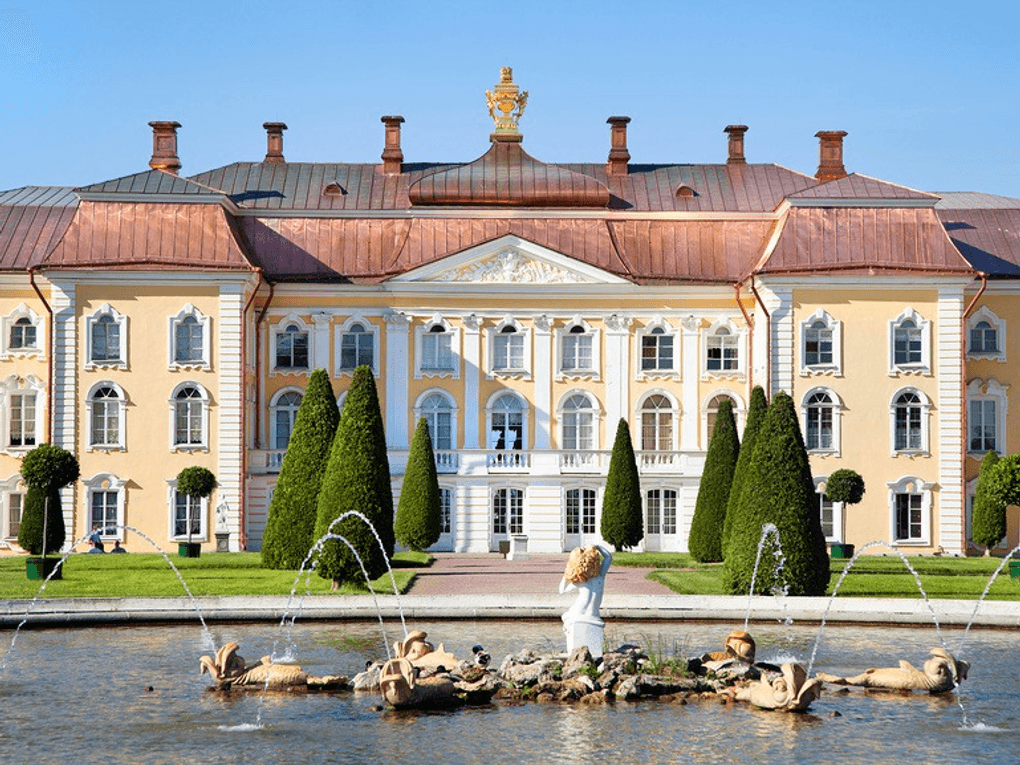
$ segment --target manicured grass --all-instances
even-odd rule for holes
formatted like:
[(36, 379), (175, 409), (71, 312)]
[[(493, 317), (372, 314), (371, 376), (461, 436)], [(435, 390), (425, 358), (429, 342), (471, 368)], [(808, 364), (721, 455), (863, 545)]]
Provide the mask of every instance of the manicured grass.
[[(980, 597), (990, 578), (1003, 561), (999, 558), (965, 558), (914, 556), (907, 559), (917, 572), (921, 584), (929, 598), (962, 599), (968, 600)], [(684, 594), (726, 594), (722, 584), (722, 564), (699, 564), (688, 554), (651, 553), (614, 553), (614, 565), (654, 568), (647, 576), (664, 584), (676, 592)], [(860, 556), (840, 587), (839, 596), (851, 597), (922, 598), (915, 579), (897, 555), (883, 556)], [(995, 600), (1020, 600), (1020, 580), (1010, 578), (1008, 565), (1002, 569), (989, 590), (987, 598)], [(833, 558), (830, 563), (832, 575), (828, 592), (832, 591), (848, 561)]]
[[(72, 554), (65, 563), (62, 579), (49, 581), (42, 593), (43, 598), (114, 597), (178, 597), (186, 595), (184, 587), (164, 558), (156, 553), (131, 553), (124, 555), (102, 555)], [(295, 586), (297, 594), (331, 594), (329, 581), (315, 574), (298, 576), (296, 571), (280, 571), (260, 568), (260, 553), (207, 553), (198, 558), (182, 558), (175, 554), (168, 556), (193, 595), (289, 595)], [(39, 592), (41, 582), (27, 579), (25, 557), (0, 557), (0, 599), (31, 599)], [(401, 593), (407, 591), (416, 574), (415, 569), (430, 565), (432, 559), (426, 553), (396, 553), (393, 563), (396, 586)], [(393, 586), (387, 573), (371, 584), (377, 593), (392, 593)], [(348, 586), (333, 594), (369, 594), (368, 588)]]

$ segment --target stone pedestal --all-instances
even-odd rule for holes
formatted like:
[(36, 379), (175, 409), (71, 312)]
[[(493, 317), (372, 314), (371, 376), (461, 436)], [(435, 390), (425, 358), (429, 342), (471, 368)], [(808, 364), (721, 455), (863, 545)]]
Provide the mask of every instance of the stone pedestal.
[(604, 653), (603, 643), (604, 621), (597, 617), (563, 615), (563, 619), (567, 645), (567, 654), (571, 653), (576, 648), (583, 645), (587, 646), (592, 657), (597, 658), (602, 657)]
[(229, 532), (215, 532), (216, 544), (216, 552), (229, 552)]
[(506, 557), (509, 560), (526, 560), (529, 558), (528, 551), (528, 539), (527, 535), (514, 534), (510, 538), (510, 548)]

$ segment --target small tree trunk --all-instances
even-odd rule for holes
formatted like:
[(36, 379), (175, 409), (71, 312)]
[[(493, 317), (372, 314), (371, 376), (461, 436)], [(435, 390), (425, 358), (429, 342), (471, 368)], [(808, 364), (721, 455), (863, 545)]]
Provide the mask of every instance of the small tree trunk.
[(331, 582), (331, 588), (330, 586), (331, 591), (338, 591), (341, 585), (340, 581), (336, 579), (332, 579)]

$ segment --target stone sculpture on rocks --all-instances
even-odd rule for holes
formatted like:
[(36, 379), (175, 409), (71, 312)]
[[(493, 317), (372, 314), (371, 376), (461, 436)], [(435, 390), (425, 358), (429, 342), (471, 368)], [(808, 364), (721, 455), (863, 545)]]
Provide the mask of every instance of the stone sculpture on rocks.
[(603, 653), (603, 633), (605, 624), (599, 613), (603, 596), (605, 577), (613, 560), (609, 550), (601, 545), (586, 547), (578, 547), (571, 551), (559, 590), (561, 594), (576, 589), (578, 594), (571, 608), (562, 615), (568, 653), (585, 644), (593, 657), (601, 657)]
[(265, 656), (256, 664), (247, 667), (244, 659), (237, 652), (239, 645), (235, 642), (228, 642), (217, 651), (215, 657), (200, 656), (201, 674), (208, 672), (214, 681), (216, 689), (225, 690), (235, 688), (244, 688), (278, 690), (335, 690), (345, 688), (347, 684), (347, 677), (330, 675), (319, 677), (309, 675), (298, 665), (272, 662), (271, 657)]
[(931, 652), (932, 656), (923, 665), (923, 669), (919, 670), (906, 660), (900, 660), (898, 667), (878, 668), (871, 668), (855, 676), (845, 677), (818, 672), (816, 677), (830, 684), (857, 686), (873, 689), (888, 690), (922, 690), (934, 694), (951, 692), (967, 675), (970, 666), (968, 662), (957, 659), (943, 648), (932, 648)]
[(793, 712), (802, 712), (807, 710), (811, 703), (821, 695), (822, 683), (816, 678), (808, 679), (806, 670), (800, 664), (786, 663), (781, 667), (782, 673), (778, 676), (765, 675), (757, 682), (737, 689), (735, 696), (737, 700), (746, 701), (759, 708)]

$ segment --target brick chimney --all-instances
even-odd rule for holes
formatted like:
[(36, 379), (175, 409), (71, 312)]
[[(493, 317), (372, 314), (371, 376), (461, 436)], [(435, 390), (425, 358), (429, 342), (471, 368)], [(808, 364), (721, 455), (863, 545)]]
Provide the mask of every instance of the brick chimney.
[(177, 129), (181, 127), (180, 123), (173, 121), (152, 121), (148, 123), (153, 130), (153, 153), (148, 165), (154, 169), (163, 170), (176, 175), (182, 167), (180, 160), (177, 154)]
[(727, 165), (742, 164), (746, 164), (746, 160), (744, 154), (744, 135), (749, 127), (745, 125), (729, 125), (723, 131), (729, 135), (728, 144), (728, 154)]
[(401, 116), (381, 116), (381, 122), (385, 125), (384, 142), (384, 147), (381, 157), (383, 161), (382, 173), (387, 174), (400, 174), (404, 157), (401, 147), (401, 124), (406, 120)]
[(262, 124), (267, 133), (267, 152), (263, 161), (266, 164), (284, 164), (286, 161), (283, 154), (283, 131), (287, 130), (287, 125), (282, 122), (266, 122)]
[(608, 175), (628, 175), (628, 163), (631, 157), (627, 148), (627, 126), (631, 118), (624, 116), (613, 116), (607, 119), (607, 124), (611, 125), (611, 148), (608, 156), (607, 171)]
[(815, 177), (820, 181), (825, 181), (838, 179), (848, 176), (843, 163), (843, 138), (847, 135), (847, 131), (819, 131), (815, 136), (820, 139), (819, 156), (820, 156), (818, 169)]

